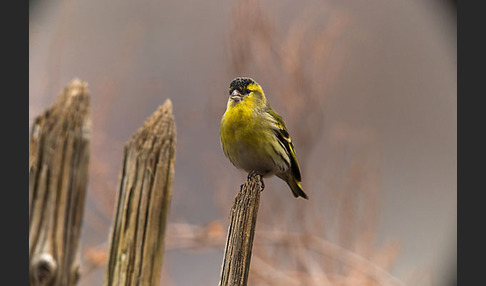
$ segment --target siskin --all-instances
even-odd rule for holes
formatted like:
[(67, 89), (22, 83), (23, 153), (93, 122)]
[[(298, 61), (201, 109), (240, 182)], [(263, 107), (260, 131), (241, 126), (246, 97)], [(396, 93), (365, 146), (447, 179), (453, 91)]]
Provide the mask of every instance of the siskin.
[(260, 85), (251, 78), (239, 77), (231, 82), (229, 89), (229, 97), (226, 110), (222, 118), (220, 126), (220, 137), (223, 150), (226, 156), (237, 168), (245, 170), (251, 174), (256, 173), (264, 177), (275, 175), (285, 181), (289, 186), (294, 196), (308, 199), (300, 184), (301, 180), (300, 170), (293, 144), (282, 118), (273, 110), (268, 102)]

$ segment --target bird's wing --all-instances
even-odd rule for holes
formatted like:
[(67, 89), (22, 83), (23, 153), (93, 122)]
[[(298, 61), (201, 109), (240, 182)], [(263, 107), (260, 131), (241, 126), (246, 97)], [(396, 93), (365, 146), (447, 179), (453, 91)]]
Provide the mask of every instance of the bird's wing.
[(286, 150), (289, 155), (291, 168), (292, 173), (296, 179), (300, 182), (301, 178), (300, 170), (296, 155), (293, 144), (290, 137), (282, 117), (276, 113), (271, 107), (267, 112), (275, 119), (275, 122), (273, 130), (280, 143), (284, 146)]

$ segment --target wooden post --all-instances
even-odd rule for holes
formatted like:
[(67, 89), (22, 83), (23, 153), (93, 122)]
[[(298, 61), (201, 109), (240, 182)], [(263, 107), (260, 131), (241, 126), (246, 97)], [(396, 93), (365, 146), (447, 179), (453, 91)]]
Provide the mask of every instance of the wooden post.
[(79, 277), (79, 243), (88, 175), (90, 136), (89, 97), (86, 83), (75, 79), (64, 90), (54, 105), (36, 118), (32, 127), (29, 150), (29, 285), (74, 285)]
[(249, 177), (244, 185), (241, 186), (240, 190), (235, 199), (230, 215), (230, 220), (224, 254), (219, 286), (246, 286), (248, 278), (253, 242), (254, 237), (260, 198), (260, 194), (263, 189), (260, 175), (255, 175)]
[(114, 223), (111, 234), (111, 239), (107, 269), (105, 273), (104, 285), (158, 285), (160, 276), (164, 246), (164, 237), (168, 218), (174, 172), (176, 140), (176, 131), (171, 101), (167, 100), (143, 125), (125, 146)]

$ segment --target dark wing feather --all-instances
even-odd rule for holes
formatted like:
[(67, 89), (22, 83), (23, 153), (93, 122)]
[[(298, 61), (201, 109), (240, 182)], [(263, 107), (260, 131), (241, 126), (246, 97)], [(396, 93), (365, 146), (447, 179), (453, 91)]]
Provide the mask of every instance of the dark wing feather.
[(271, 109), (270, 108), (267, 112), (275, 119), (276, 125), (273, 130), (281, 144), (284, 146), (289, 156), (291, 164), (291, 170), (294, 177), (297, 181), (301, 182), (301, 175), (299, 166), (293, 144), (290, 137), (284, 122), (281, 116)]

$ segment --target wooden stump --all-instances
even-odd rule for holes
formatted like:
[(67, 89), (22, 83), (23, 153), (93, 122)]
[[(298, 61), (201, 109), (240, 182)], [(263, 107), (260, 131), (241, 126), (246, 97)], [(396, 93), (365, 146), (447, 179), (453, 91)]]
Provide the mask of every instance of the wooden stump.
[(176, 131), (171, 101), (167, 100), (144, 124), (126, 145), (124, 149), (124, 154), (119, 184), (119, 189), (114, 224), (112, 228), (108, 264), (105, 274), (104, 285), (158, 285), (160, 276), (164, 246), (164, 238), (170, 204), (174, 171), (176, 140)]
[(246, 286), (248, 278), (253, 242), (254, 237), (260, 198), (260, 194), (263, 189), (260, 175), (256, 175), (248, 178), (246, 182), (241, 188), (235, 199), (230, 215), (230, 220), (224, 254), (219, 286)]
[(79, 243), (88, 175), (90, 136), (89, 97), (86, 83), (75, 79), (64, 90), (55, 104), (36, 119), (32, 127), (29, 151), (29, 285), (74, 285), (79, 275)]

